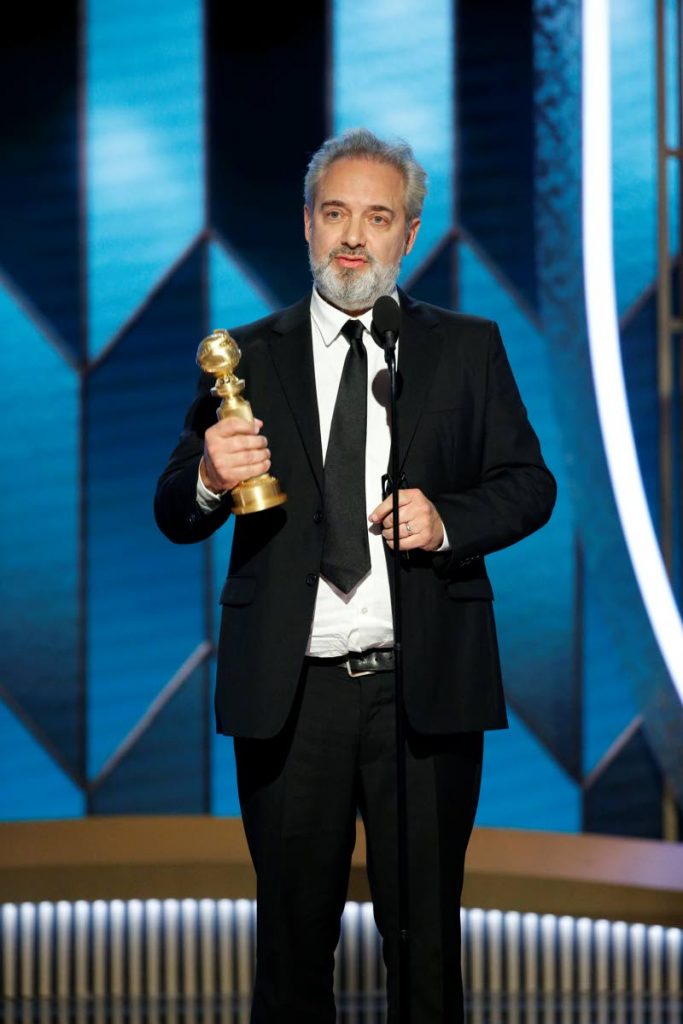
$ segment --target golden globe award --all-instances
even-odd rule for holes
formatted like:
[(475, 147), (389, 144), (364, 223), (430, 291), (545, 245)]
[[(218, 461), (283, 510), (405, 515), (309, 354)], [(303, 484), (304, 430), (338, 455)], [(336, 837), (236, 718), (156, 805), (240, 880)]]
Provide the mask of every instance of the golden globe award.
[[(246, 383), (233, 374), (241, 358), (240, 349), (227, 330), (214, 331), (200, 343), (195, 361), (204, 372), (217, 378), (211, 394), (222, 399), (217, 414), (219, 419), (236, 416), (253, 423), (254, 417), (250, 404), (242, 395)], [(238, 515), (261, 511), (283, 504), (288, 499), (277, 478), (265, 473), (241, 482), (231, 490), (233, 512)]]

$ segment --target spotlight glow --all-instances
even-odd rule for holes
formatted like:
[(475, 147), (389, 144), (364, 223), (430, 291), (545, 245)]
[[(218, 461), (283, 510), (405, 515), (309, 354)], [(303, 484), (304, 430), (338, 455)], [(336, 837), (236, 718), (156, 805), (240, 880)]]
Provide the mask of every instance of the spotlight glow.
[(664, 661), (680, 698), (683, 703), (683, 625), (671, 588), (646, 501), (629, 414), (621, 357), (614, 276), (612, 220), (610, 60), (608, 0), (583, 0), (583, 57), (582, 80), (583, 152), (582, 156), (584, 285), (590, 354), (599, 418), (612, 485), (626, 543), (645, 608)]

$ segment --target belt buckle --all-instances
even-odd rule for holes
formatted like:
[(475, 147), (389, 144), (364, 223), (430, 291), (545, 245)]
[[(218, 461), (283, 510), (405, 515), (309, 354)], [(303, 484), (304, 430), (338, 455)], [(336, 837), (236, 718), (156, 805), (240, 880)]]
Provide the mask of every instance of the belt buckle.
[(354, 672), (351, 667), (350, 659), (345, 662), (345, 667), (349, 676), (352, 678), (357, 678), (365, 676), (372, 674), (376, 674), (374, 670), (365, 670)]

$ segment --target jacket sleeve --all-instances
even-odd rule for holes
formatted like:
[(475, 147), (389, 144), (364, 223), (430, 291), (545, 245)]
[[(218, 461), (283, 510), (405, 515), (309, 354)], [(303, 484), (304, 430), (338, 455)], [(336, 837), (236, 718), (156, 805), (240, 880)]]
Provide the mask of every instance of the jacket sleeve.
[(497, 325), (491, 322), (488, 338), (480, 472), (478, 484), (460, 492), (439, 495), (433, 501), (444, 523), (451, 549), (449, 553), (438, 554), (435, 566), (439, 574), (451, 572), (482, 556), (513, 544), (543, 526), (549, 520), (556, 498), (556, 484), (543, 459), (538, 439), (529, 421), (508, 361)]
[(191, 543), (204, 540), (212, 534), (225, 522), (230, 514), (230, 502), (228, 497), (212, 512), (206, 513), (201, 510), (196, 499), (199, 465), (203, 452), (204, 433), (216, 420), (217, 400), (209, 393), (213, 382), (208, 375), (201, 374), (197, 397), (188, 411), (179, 441), (157, 483), (154, 505), (155, 519), (161, 531), (174, 543)]

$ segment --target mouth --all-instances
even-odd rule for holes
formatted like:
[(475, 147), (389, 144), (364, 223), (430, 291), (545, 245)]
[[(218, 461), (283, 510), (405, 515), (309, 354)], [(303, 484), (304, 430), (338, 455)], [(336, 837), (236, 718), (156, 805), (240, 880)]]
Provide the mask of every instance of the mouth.
[(345, 253), (336, 253), (333, 258), (340, 267), (354, 269), (366, 265), (368, 261), (365, 256), (347, 254)]

